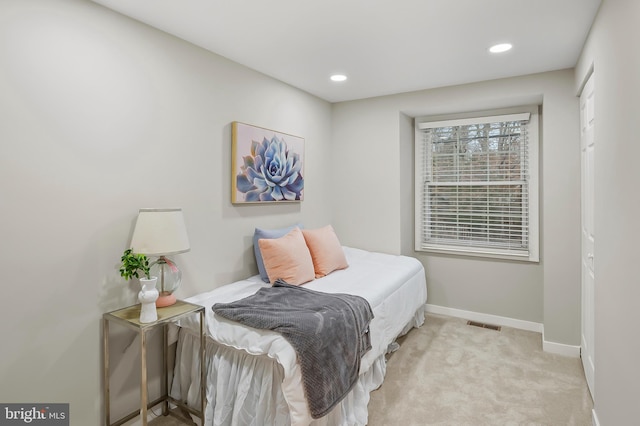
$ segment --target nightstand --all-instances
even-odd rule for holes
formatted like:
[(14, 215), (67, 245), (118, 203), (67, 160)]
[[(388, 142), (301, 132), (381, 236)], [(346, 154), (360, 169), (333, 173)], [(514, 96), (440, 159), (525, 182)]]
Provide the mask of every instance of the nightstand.
[[(140, 304), (103, 314), (103, 338), (104, 362), (103, 366), (104, 386), (105, 422), (106, 426), (118, 426), (139, 415), (143, 425), (147, 426), (147, 410), (152, 407), (163, 402), (163, 415), (172, 415), (181, 418), (169, 409), (169, 401), (201, 418), (204, 425), (204, 413), (206, 397), (205, 374), (205, 358), (204, 307), (179, 300), (173, 305), (157, 309), (158, 319), (151, 323), (140, 323)], [(109, 360), (109, 322), (114, 322), (139, 333), (140, 339), (141, 367), (140, 390), (140, 409), (133, 412), (114, 423), (110, 421)], [(199, 313), (200, 331), (200, 365), (201, 369), (200, 404), (199, 410), (187, 406), (181, 401), (176, 400), (169, 395), (168, 386), (168, 330), (169, 324), (183, 317)], [(147, 354), (146, 333), (160, 325), (163, 329), (163, 365), (162, 396), (154, 401), (148, 402), (147, 385), (147, 367), (146, 362)]]

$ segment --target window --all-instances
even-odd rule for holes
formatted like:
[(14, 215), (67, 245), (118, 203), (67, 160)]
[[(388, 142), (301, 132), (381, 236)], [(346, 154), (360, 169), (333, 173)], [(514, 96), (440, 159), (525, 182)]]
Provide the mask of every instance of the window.
[(538, 118), (537, 107), (527, 107), (508, 114), (450, 120), (430, 121), (426, 119), (416, 119), (416, 225), (416, 250), (473, 255), (533, 261), (538, 262)]

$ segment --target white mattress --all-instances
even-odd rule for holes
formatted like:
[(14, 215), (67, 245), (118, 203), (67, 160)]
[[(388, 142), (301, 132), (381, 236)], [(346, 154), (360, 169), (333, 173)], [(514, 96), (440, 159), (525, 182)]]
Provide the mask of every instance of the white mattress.
[[(423, 309), (427, 299), (425, 274), (422, 264), (414, 258), (371, 252), (344, 246), (345, 255), (350, 266), (344, 270), (334, 272), (325, 277), (303, 284), (306, 288), (329, 293), (346, 293), (361, 296), (369, 302), (373, 310), (374, 318), (370, 325), (372, 349), (362, 358), (360, 375), (367, 371), (378, 357), (386, 352), (387, 348), (414, 318), (415, 313)], [(256, 355), (265, 355), (276, 360), (283, 367), (284, 375), (282, 390), (290, 411), (291, 425), (308, 424), (312, 421), (301, 387), (301, 373), (293, 347), (279, 334), (271, 331), (254, 329), (215, 315), (210, 307), (214, 304), (230, 302), (254, 294), (261, 286), (269, 286), (257, 275), (250, 278), (217, 288), (211, 291), (194, 296), (185, 300), (204, 306), (206, 314), (206, 334), (218, 343)], [(180, 326), (197, 333), (199, 329), (198, 320), (190, 318), (181, 321)]]

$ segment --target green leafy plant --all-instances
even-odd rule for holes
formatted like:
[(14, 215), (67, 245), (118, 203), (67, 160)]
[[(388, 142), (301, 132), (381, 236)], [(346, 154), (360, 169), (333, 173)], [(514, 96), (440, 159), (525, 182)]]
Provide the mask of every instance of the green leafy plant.
[(140, 274), (150, 280), (150, 270), (149, 261), (146, 255), (133, 253), (131, 249), (127, 249), (121, 258), (122, 264), (120, 270), (119, 269), (121, 276), (127, 280), (133, 277), (140, 278)]

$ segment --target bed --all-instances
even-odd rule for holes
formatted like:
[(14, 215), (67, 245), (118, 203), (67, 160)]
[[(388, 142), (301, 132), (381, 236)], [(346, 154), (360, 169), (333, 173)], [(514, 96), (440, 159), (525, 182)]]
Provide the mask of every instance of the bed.
[[(385, 354), (396, 347), (395, 340), (413, 327), (419, 327), (424, 321), (424, 309), (427, 297), (425, 272), (421, 263), (414, 258), (366, 251), (344, 246), (343, 250), (349, 266), (304, 284), (304, 288), (329, 293), (344, 293), (360, 296), (368, 301), (375, 315), (369, 326), (371, 348), (361, 359), (358, 379), (348, 395), (325, 416), (317, 419), (312, 418), (301, 385), (301, 372), (293, 347), (279, 334), (272, 331), (250, 328), (215, 314), (212, 309), (213, 304), (230, 302), (252, 295), (261, 288), (269, 285), (258, 275), (185, 299), (190, 302), (205, 306), (207, 343), (205, 352), (207, 377), (205, 425), (366, 425), (368, 419), (367, 406), (370, 393), (382, 384), (386, 370)], [(199, 343), (197, 318), (180, 321), (171, 396), (197, 408), (200, 396), (200, 370), (198, 354)]]

